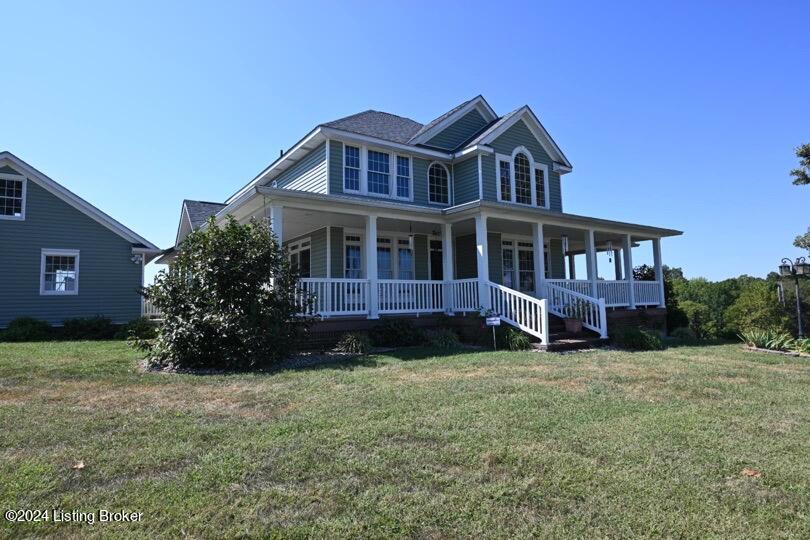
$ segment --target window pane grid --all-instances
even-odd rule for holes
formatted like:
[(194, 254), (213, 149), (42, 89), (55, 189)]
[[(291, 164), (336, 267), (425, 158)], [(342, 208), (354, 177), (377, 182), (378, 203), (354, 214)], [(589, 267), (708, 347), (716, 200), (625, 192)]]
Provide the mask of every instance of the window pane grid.
[(44, 290), (50, 292), (70, 292), (76, 290), (76, 256), (46, 255), (45, 260), (44, 285)]
[(546, 206), (545, 191), (545, 185), (544, 170), (539, 168), (535, 169), (536, 186), (537, 206)]
[(500, 162), (500, 192), (501, 200), (506, 201), (511, 201), (511, 190), (510, 167), (510, 162), (502, 160)]
[(519, 153), (514, 157), (515, 171), (515, 198), (517, 203), (528, 204), (532, 204), (531, 193), (531, 177), (529, 160), (524, 154)]
[(389, 165), (389, 155), (384, 153), (368, 150), (368, 192), (378, 194), (389, 194), (389, 178), (390, 172)]
[(348, 146), (344, 146), (344, 160), (345, 164), (344, 169), (344, 189), (348, 190), (359, 191), (360, 189), (360, 150), (358, 147)]
[(23, 180), (0, 179), (0, 215), (8, 216), (21, 217), (22, 213), (22, 204)]
[(410, 159), (406, 157), (397, 156), (397, 182), (396, 186), (397, 192), (397, 196), (403, 198), (410, 198)]
[(428, 176), (429, 182), (428, 188), (429, 194), (429, 201), (432, 203), (445, 204), (449, 204), (449, 181), (446, 169), (442, 165), (434, 164), (430, 167)]

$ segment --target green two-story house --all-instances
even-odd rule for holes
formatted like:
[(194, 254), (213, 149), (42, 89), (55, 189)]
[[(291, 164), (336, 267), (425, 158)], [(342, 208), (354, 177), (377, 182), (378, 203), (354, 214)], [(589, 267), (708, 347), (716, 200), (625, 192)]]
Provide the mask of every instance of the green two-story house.
[[(255, 216), (266, 218), (302, 275), (302, 286), (316, 298), (310, 314), (331, 318), (374, 318), (412, 314), (472, 312), (484, 308), (548, 344), (549, 316), (580, 318), (585, 326), (605, 338), (609, 311), (664, 308), (660, 239), (680, 231), (564, 213), (561, 180), (573, 167), (528, 105), (499, 116), (481, 95), (424, 124), (401, 116), (371, 110), (318, 125), (247, 184), (221, 204), (185, 202), (176, 244), (211, 214), (219, 220), (230, 214), (243, 222)], [(652, 242), (656, 280), (634, 282), (632, 251), (641, 242)], [(607, 251), (613, 256), (608, 280), (599, 276), (609, 273), (597, 267), (597, 253)], [(577, 256), (585, 258), (586, 275), (576, 275)]]

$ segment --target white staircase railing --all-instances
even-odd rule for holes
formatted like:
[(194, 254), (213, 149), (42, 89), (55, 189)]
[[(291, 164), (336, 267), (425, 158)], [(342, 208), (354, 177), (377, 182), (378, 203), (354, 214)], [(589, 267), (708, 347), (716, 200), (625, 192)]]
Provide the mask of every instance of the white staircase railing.
[(607, 320), (604, 298), (598, 299), (546, 282), (546, 292), (549, 304), (548, 308), (550, 313), (562, 318), (571, 317), (580, 319), (584, 327), (599, 333), (602, 338), (607, 338)]
[(549, 341), (547, 300), (541, 300), (507, 287), (489, 281), (486, 286), (490, 296), (491, 308), (503, 321), (516, 327), (540, 339), (544, 345), (548, 345)]

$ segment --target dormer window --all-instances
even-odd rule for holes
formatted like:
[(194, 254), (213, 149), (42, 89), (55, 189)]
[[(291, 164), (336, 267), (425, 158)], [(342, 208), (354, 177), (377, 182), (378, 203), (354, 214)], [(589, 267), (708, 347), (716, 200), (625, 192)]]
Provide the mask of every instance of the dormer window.
[(23, 220), (25, 213), (25, 178), (12, 175), (0, 175), (0, 219)]
[(429, 203), (449, 205), (449, 173), (445, 166), (439, 163), (434, 163), (430, 165), (428, 173), (428, 185)]

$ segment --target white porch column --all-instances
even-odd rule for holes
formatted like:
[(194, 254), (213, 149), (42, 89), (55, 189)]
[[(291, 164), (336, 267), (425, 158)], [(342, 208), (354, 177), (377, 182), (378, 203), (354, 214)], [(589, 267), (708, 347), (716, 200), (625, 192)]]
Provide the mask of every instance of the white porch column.
[(535, 296), (538, 298), (545, 298), (545, 268), (544, 245), (544, 237), (543, 224), (535, 222), (532, 225), (532, 229), (535, 277)]
[(628, 295), (629, 301), (629, 309), (636, 309), (635, 300), (635, 295), (633, 273), (632, 250), (632, 237), (628, 233), (623, 240), (623, 251), (624, 273), (626, 279), (628, 283), (629, 291)]
[(280, 246), (283, 241), (283, 205), (271, 204), (267, 210), (268, 225), (271, 231), (276, 237)]
[(591, 286), (591, 296), (598, 299), (597, 282), (597, 266), (594, 236), (594, 231), (590, 229), (585, 233), (586, 248), (587, 276)]
[(486, 215), (478, 213), (475, 217), (476, 245), (476, 253), (477, 273), (479, 296), (479, 303), (482, 308), (486, 310), (491, 309), (491, 304), (487, 282), (489, 281), (488, 256), (487, 221)]
[(444, 283), (443, 287), (444, 291), (444, 308), (448, 313), (452, 313), (455, 303), (453, 296), (453, 291), (452, 282), (454, 278), (454, 256), (453, 258), (454, 251), (452, 233), (452, 224), (445, 222), (442, 226), (442, 261), (443, 279)]
[(377, 215), (367, 215), (365, 219), (365, 256), (366, 274), (369, 284), (368, 306), (369, 310), (368, 318), (373, 319), (379, 318), (378, 294), (377, 244)]
[(664, 278), (662, 266), (661, 247), (660, 242), (661, 244), (660, 238), (654, 238), (652, 240), (655, 274), (656, 278), (659, 283), (660, 307), (665, 307), (665, 299)]
[(575, 255), (572, 253), (568, 255), (569, 278), (569, 279), (574, 280), (576, 279), (576, 274)]

